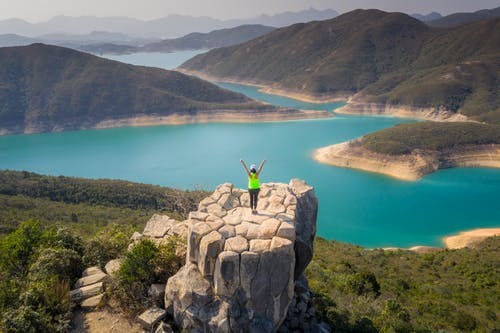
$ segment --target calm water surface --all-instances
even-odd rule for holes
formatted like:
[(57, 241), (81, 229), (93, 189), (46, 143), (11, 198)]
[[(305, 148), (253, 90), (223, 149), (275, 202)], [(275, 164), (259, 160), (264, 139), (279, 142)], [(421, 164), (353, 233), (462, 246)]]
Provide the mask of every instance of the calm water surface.
[[(288, 182), (290, 178), (301, 178), (315, 186), (320, 205), (318, 221), (318, 234), (323, 237), (354, 243), (369, 247), (386, 246), (439, 245), (442, 236), (462, 230), (500, 225), (500, 206), (498, 202), (500, 191), (500, 171), (493, 169), (453, 169), (440, 171), (417, 182), (402, 182), (380, 175), (322, 165), (313, 161), (310, 156), (315, 148), (344, 141), (409, 120), (386, 117), (360, 117), (338, 116), (331, 119), (274, 123), (236, 124), (197, 124), (193, 125), (126, 128), (0, 137), (0, 169), (28, 170), (45, 174), (75, 176), (94, 178), (115, 178), (189, 189), (196, 187), (211, 189), (222, 182), (231, 182), (242, 188), (246, 186), (246, 178), (239, 162), (240, 157), (251, 163), (257, 163), (265, 157), (269, 160), (262, 174), (262, 181)], [(255, 87), (227, 84), (220, 84), (225, 88), (238, 91), (273, 104), (291, 107), (333, 110), (342, 104), (310, 104), (258, 92)], [(142, 64), (150, 64), (149, 57), (145, 57)]]

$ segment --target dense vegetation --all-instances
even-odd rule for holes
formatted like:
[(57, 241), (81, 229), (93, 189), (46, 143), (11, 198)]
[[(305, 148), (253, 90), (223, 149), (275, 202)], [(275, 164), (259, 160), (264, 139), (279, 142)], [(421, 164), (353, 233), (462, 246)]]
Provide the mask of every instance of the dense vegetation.
[(500, 328), (499, 322), (500, 310), (498, 299), (500, 292), (500, 237), (489, 239), (482, 243), (479, 249), (443, 250), (434, 253), (420, 254), (402, 250), (398, 251), (370, 250), (356, 246), (320, 239), (316, 239), (314, 258), (306, 272), (311, 287), (315, 294), (316, 311), (333, 326), (335, 332), (497, 332)]
[(433, 28), (409, 16), (399, 13), (388, 13), (377, 10), (356, 10), (330, 20), (294, 25), (276, 30), (264, 36), (237, 46), (215, 49), (189, 60), (181, 66), (187, 69), (200, 71), (219, 76), (252, 80), (315, 95), (327, 95), (360, 93), (364, 101), (422, 107), (440, 107), (492, 122), (500, 120), (500, 97), (498, 93), (500, 70), (500, 17), (448, 29)]
[(423, 123), (406, 124), (402, 124), (386, 129), (375, 132), (364, 136), (361, 142), (363, 146), (372, 151), (385, 154), (396, 155), (407, 154), (417, 149), (422, 150), (442, 152), (448, 150), (455, 150), (473, 145), (500, 144), (500, 125), (492, 124), (468, 123), (447, 123), (421, 122)]
[(101, 58), (66, 48), (39, 44), (34, 44), (29, 46), (0, 48), (0, 132), (36, 132), (66, 129), (76, 129), (92, 127), (101, 121), (145, 115), (193, 114), (200, 110), (229, 109), (237, 110), (246, 109), (273, 108), (253, 101), (240, 94), (225, 90), (205, 81), (176, 72), (154, 68), (130, 65)]
[[(125, 182), (42, 176), (30, 173), (3, 171), (1, 184), (9, 184), (10, 194), (0, 194), (0, 216), (8, 216), (14, 223), (3, 229), (4, 237), (0, 239), (0, 329), (9, 332), (64, 332), (68, 326), (72, 308), (67, 293), (85, 266), (96, 265), (102, 266), (111, 259), (121, 257), (125, 260), (108, 295), (122, 305), (124, 310), (133, 313), (148, 306), (147, 288), (151, 282), (165, 279), (176, 271), (183, 262), (182, 250), (185, 245), (178, 239), (158, 247), (147, 241), (137, 244), (130, 252), (126, 252), (132, 232), (143, 230), (143, 224), (156, 209), (152, 201), (138, 203), (133, 195), (162, 198), (161, 193), (170, 189)], [(326, 320), (336, 332), (497, 332), (500, 309), (498, 302), (500, 274), (500, 237), (485, 241), (478, 249), (444, 250), (428, 254), (418, 254), (408, 251), (367, 250), (360, 247), (316, 238), (314, 258), (306, 272), (313, 292), (316, 310), (321, 319)], [(188, 197), (194, 206), (201, 193), (177, 191), (177, 195)], [(119, 193), (123, 193), (122, 200), (118, 200), (111, 190), (112, 186)], [(41, 221), (17, 222), (27, 220), (34, 215)], [(177, 207), (167, 200), (161, 207)], [(181, 208), (177, 213), (183, 216), (185, 210)], [(78, 218), (72, 220), (72, 212)]]
[(30, 219), (37, 219), (45, 224), (61, 224), (76, 229), (84, 235), (90, 235), (106, 225), (118, 224), (135, 226), (140, 230), (148, 218), (155, 212), (162, 212), (174, 218), (181, 219), (185, 218), (189, 212), (196, 209), (198, 202), (208, 194), (201, 190), (185, 191), (157, 186), (117, 180), (96, 180), (59, 176), (61, 177), (48, 176), (22, 171), (0, 171), (0, 229), (0, 235), (14, 230), (20, 222)]

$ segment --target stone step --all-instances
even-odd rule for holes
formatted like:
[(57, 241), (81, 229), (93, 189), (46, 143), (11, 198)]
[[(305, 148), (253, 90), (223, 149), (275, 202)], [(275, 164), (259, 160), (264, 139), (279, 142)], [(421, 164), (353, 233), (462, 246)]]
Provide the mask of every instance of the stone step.
[(80, 305), (82, 309), (87, 310), (91, 310), (98, 306), (101, 302), (103, 298), (104, 294), (98, 294), (98, 295), (85, 299)]
[(139, 323), (147, 330), (151, 330), (155, 325), (156, 324), (164, 318), (165, 318), (167, 313), (166, 310), (158, 308), (159, 307), (154, 307), (149, 309), (148, 309), (139, 316), (138, 319)]
[(99, 282), (94, 284), (75, 289), (70, 291), (70, 297), (72, 301), (79, 303), (83, 300), (84, 300), (97, 295), (103, 293), (104, 289), (104, 287), (103, 282)]
[(75, 284), (75, 288), (79, 288), (101, 282), (105, 281), (108, 277), (109, 276), (101, 271), (102, 272), (83, 277), (77, 280)]

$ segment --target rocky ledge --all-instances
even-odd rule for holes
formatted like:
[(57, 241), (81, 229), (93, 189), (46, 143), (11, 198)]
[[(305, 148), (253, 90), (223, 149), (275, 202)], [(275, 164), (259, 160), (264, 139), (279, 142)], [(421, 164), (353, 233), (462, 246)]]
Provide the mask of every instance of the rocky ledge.
[(301, 278), (307, 265), (312, 258), (316, 226), (317, 202), (313, 188), (298, 180), (293, 180), (288, 184), (263, 184), (259, 197), (258, 214), (252, 214), (247, 191), (235, 188), (230, 184), (224, 184), (218, 187), (215, 192), (200, 203), (198, 211), (190, 213), (188, 222), (187, 254), (185, 266), (167, 282), (165, 304), (167, 311), (172, 314), (177, 324), (184, 329), (217, 332), (272, 332), (279, 328), (287, 316), (288, 308), (295, 296), (295, 281)]
[(313, 188), (300, 180), (294, 179), (288, 184), (270, 183), (262, 185), (256, 215), (249, 209), (249, 196), (246, 190), (237, 189), (230, 183), (220, 185), (211, 195), (200, 202), (198, 210), (190, 213), (188, 220), (179, 223), (165, 216), (155, 215), (148, 223), (143, 234), (134, 235), (134, 242), (147, 237), (161, 243), (172, 235), (187, 237), (186, 264), (168, 280), (165, 291), (165, 308), (180, 329), (196, 332), (254, 332), (321, 331), (322, 327), (315, 320), (314, 309), (304, 272), (313, 255), (313, 242), (316, 232), (317, 200)]

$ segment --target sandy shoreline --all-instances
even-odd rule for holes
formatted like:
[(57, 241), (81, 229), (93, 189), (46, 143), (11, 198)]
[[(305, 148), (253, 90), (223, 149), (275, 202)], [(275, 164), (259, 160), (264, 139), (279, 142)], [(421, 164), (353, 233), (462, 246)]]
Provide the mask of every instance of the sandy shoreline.
[(84, 124), (79, 121), (73, 121), (63, 126), (50, 123), (41, 123), (27, 124), (24, 126), (18, 126), (12, 129), (0, 129), (0, 135), (27, 134), (31, 134), (49, 132), (58, 132), (74, 130), (98, 129), (137, 126), (179, 125), (201, 123), (245, 123), (268, 122), (278, 122), (300, 120), (322, 119), (334, 117), (333, 113), (322, 110), (299, 110), (282, 108), (275, 111), (255, 110), (221, 110), (199, 111), (192, 115), (180, 114), (174, 114), (162, 116), (139, 115), (134, 117), (104, 120), (96, 123), (88, 124)]
[(214, 82), (220, 82), (238, 84), (258, 87), (260, 92), (271, 94), (298, 100), (305, 102), (320, 104), (324, 103), (341, 102), (346, 101), (351, 95), (347, 93), (343, 94), (341, 93), (333, 96), (331, 95), (313, 95), (282, 88), (270, 82), (266, 82), (229, 77), (220, 77), (204, 73), (199, 71), (189, 70), (181, 68), (176, 68), (175, 70), (187, 75), (195, 76), (204, 80)]
[(339, 167), (352, 168), (382, 174), (406, 181), (416, 181), (425, 175), (441, 169), (455, 167), (485, 167), (500, 168), (500, 145), (485, 145), (466, 147), (456, 151), (449, 151), (445, 153), (420, 151), (405, 155), (397, 156), (387, 155), (373, 152), (361, 146), (360, 139), (333, 145), (317, 149), (313, 153), (313, 157), (317, 162)]
[(479, 243), (485, 239), (489, 237), (500, 236), (500, 228), (482, 228), (466, 231), (460, 232), (459, 234), (445, 237), (442, 240), (445, 245), (447, 249), (457, 249), (467, 247), (475, 247)]

